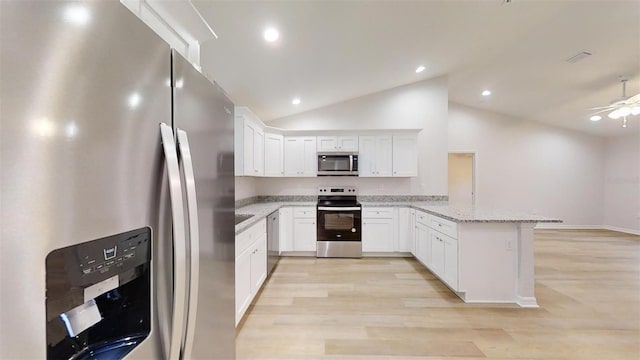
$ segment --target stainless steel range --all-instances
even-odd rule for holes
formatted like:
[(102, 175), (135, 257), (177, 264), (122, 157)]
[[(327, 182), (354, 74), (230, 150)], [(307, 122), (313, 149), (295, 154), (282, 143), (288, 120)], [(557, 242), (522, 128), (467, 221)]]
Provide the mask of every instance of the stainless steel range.
[(327, 187), (318, 189), (317, 222), (317, 257), (334, 257), (357, 258), (362, 257), (361, 227), (361, 206), (357, 201), (357, 191), (355, 187)]

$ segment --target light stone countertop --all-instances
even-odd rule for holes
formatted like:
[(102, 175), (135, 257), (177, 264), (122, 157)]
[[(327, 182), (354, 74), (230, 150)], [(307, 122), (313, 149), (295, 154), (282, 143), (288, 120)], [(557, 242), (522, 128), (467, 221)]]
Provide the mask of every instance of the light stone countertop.
[(255, 215), (250, 218), (236, 225), (235, 226), (235, 234), (237, 235), (268, 216), (282, 207), (316, 207), (317, 203), (316, 201), (309, 202), (305, 201), (292, 201), (290, 202), (274, 202), (256, 203), (236, 209), (235, 214), (238, 215)]
[[(377, 201), (373, 202), (365, 201), (360, 201), (364, 210), (369, 207), (407, 207), (422, 211), (459, 223), (535, 223), (539, 222), (554, 223), (560, 223), (562, 220), (542, 216), (511, 211), (471, 207), (466, 207), (456, 206), (445, 201)], [(236, 225), (235, 230), (236, 235), (240, 233), (266, 217), (270, 214), (282, 207), (314, 207), (318, 204), (314, 201), (289, 201), (285, 202), (268, 202), (256, 203), (236, 209), (236, 215), (247, 214), (252, 214), (254, 216)]]
[(556, 223), (562, 222), (562, 220), (538, 215), (522, 213), (513, 211), (483, 208), (479, 207), (458, 206), (444, 202), (366, 202), (360, 202), (364, 208), (371, 207), (408, 207), (423, 211), (458, 223), (535, 223), (539, 222)]

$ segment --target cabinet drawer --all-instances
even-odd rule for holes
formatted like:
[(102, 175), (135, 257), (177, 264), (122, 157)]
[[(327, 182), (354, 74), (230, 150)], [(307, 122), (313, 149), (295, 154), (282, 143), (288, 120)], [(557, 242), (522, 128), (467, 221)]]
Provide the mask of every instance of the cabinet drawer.
[(317, 210), (313, 207), (298, 207), (294, 208), (294, 218), (315, 218)]
[(455, 239), (458, 237), (457, 232), (457, 224), (454, 222), (433, 215), (429, 215), (429, 222), (428, 226), (438, 231)]
[(236, 236), (235, 239), (235, 255), (238, 256), (257, 240), (262, 236), (266, 236), (266, 219), (259, 220), (260, 221)]
[(394, 216), (394, 209), (392, 208), (370, 208), (366, 209), (363, 209), (362, 214), (362, 215), (364, 219), (371, 218), (393, 218)]
[(416, 222), (426, 226), (428, 226), (430, 225), (429, 216), (427, 213), (420, 211), (416, 210), (415, 215), (415, 220)]

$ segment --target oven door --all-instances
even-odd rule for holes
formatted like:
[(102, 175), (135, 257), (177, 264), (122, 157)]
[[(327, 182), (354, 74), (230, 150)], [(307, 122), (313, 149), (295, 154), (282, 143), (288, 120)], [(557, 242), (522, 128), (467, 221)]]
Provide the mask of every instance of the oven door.
[(329, 207), (319, 206), (317, 214), (317, 241), (361, 241), (361, 207)]

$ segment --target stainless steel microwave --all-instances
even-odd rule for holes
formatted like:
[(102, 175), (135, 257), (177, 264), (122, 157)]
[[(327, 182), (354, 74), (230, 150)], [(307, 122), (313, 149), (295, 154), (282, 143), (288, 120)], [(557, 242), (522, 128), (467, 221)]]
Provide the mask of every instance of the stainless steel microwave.
[(329, 153), (318, 153), (318, 167), (317, 176), (358, 176), (358, 153), (352, 152), (344, 152), (338, 153), (333, 152)]

